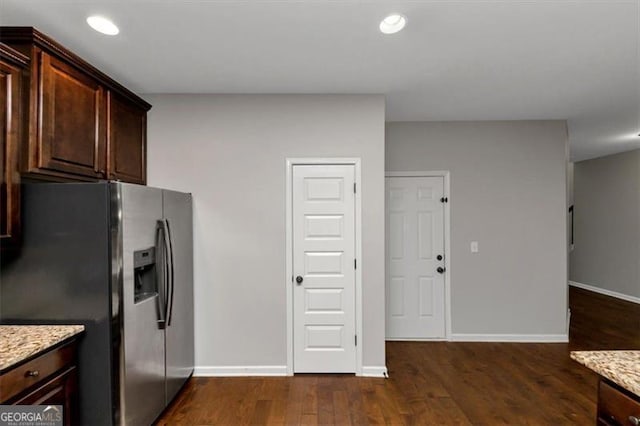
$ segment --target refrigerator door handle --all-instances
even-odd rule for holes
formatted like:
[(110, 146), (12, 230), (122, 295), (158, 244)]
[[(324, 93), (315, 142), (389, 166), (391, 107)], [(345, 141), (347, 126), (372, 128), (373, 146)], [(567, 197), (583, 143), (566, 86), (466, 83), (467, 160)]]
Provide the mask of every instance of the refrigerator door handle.
[(165, 277), (163, 289), (164, 289), (164, 309), (165, 327), (170, 325), (168, 321), (169, 314), (169, 307), (173, 275), (172, 264), (171, 260), (172, 256), (171, 243), (168, 225), (165, 219), (160, 220), (163, 231), (163, 243), (164, 263)]
[(174, 265), (173, 240), (171, 234), (170, 227), (168, 219), (163, 219), (166, 226), (166, 233), (168, 237), (169, 256), (170, 272), (169, 287), (169, 291), (167, 295), (167, 300), (168, 308), (166, 318), (167, 316), (167, 326), (171, 326), (174, 296), (175, 280)]
[[(166, 293), (160, 285), (161, 282), (165, 283), (167, 279), (166, 262), (164, 253), (166, 250), (166, 245), (160, 240), (165, 241), (164, 232), (162, 221), (157, 221), (155, 241), (157, 255), (156, 258), (156, 280), (157, 294), (156, 298), (158, 318), (157, 323), (161, 329), (165, 328), (166, 322), (166, 308), (165, 295)], [(160, 249), (162, 243), (164, 245), (161, 251)], [(162, 256), (159, 255), (162, 252)], [(162, 275), (162, 281), (161, 278), (161, 273)]]

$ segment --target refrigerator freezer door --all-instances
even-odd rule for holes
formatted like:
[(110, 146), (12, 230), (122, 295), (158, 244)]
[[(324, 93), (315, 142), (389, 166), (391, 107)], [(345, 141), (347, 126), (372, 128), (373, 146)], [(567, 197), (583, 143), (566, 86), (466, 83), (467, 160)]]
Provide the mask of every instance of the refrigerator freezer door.
[[(157, 288), (160, 294), (135, 303), (134, 286), (134, 252), (155, 246), (157, 221), (162, 218), (162, 190), (148, 187), (118, 183), (114, 185), (121, 198), (122, 238), (122, 287), (120, 304), (123, 312), (124, 358), (121, 362), (121, 380), (120, 397), (122, 414), (120, 421), (128, 425), (141, 425), (151, 424), (165, 407), (165, 377), (164, 330), (159, 321), (157, 296), (161, 298), (165, 283), (159, 282)], [(161, 250), (156, 258), (163, 258)]]
[(173, 265), (173, 287), (170, 291), (169, 304), (166, 332), (166, 398), (167, 404), (172, 400), (193, 371), (194, 361), (194, 334), (193, 325), (194, 319), (193, 300), (193, 257), (192, 204), (190, 194), (164, 190), (163, 195), (164, 217), (168, 225), (171, 242)]

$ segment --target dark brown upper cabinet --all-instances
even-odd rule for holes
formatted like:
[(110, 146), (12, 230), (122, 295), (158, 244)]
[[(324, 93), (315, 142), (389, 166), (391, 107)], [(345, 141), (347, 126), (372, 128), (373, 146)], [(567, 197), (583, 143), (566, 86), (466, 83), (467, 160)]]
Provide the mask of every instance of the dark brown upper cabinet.
[(108, 136), (109, 156), (108, 161), (109, 179), (144, 184), (146, 180), (146, 111), (129, 102), (116, 93), (108, 92)]
[(44, 52), (40, 52), (40, 67), (39, 71), (41, 92), (38, 108), (41, 112), (37, 139), (32, 151), (40, 155), (32, 156), (33, 163), (29, 165), (29, 171), (48, 170), (99, 178), (106, 178), (106, 151), (105, 90), (97, 80), (60, 60)]
[(0, 178), (0, 239), (2, 248), (8, 247), (17, 242), (19, 238), (20, 222), (20, 192), (19, 157), (20, 143), (24, 133), (23, 106), (23, 70), (29, 66), (29, 59), (25, 56), (0, 42), (0, 165), (1, 169)]
[(0, 39), (32, 60), (28, 72), (28, 94), (24, 98), (28, 105), (28, 134), (23, 143), (21, 167), (22, 173), (34, 178), (53, 180), (85, 180), (110, 179), (142, 184), (146, 184), (146, 115), (151, 106), (142, 99), (55, 41), (31, 27), (0, 27)]

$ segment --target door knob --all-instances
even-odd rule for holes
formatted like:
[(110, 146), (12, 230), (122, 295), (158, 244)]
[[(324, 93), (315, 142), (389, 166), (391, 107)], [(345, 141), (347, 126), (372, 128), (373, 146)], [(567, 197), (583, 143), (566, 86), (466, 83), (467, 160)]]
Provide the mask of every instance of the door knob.
[(446, 270), (446, 268), (440, 267), (439, 267), (436, 269), (438, 273), (443, 274)]
[(437, 255), (437, 257), (436, 257), (438, 261), (440, 261), (444, 258), (443, 257), (442, 255)]
[(303, 281), (303, 277), (301, 276), (297, 276), (296, 279), (297, 284), (300, 285)]

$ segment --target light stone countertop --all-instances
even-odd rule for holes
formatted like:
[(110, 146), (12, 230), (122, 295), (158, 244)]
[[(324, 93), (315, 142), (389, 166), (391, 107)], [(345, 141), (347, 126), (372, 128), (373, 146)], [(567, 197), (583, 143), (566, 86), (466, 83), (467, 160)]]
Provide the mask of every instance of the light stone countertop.
[(571, 358), (590, 369), (636, 395), (640, 397), (640, 350), (636, 351), (572, 351), (570, 354)]
[(7, 369), (33, 356), (38, 354), (67, 339), (84, 331), (84, 325), (0, 325), (0, 371), (4, 372)]

